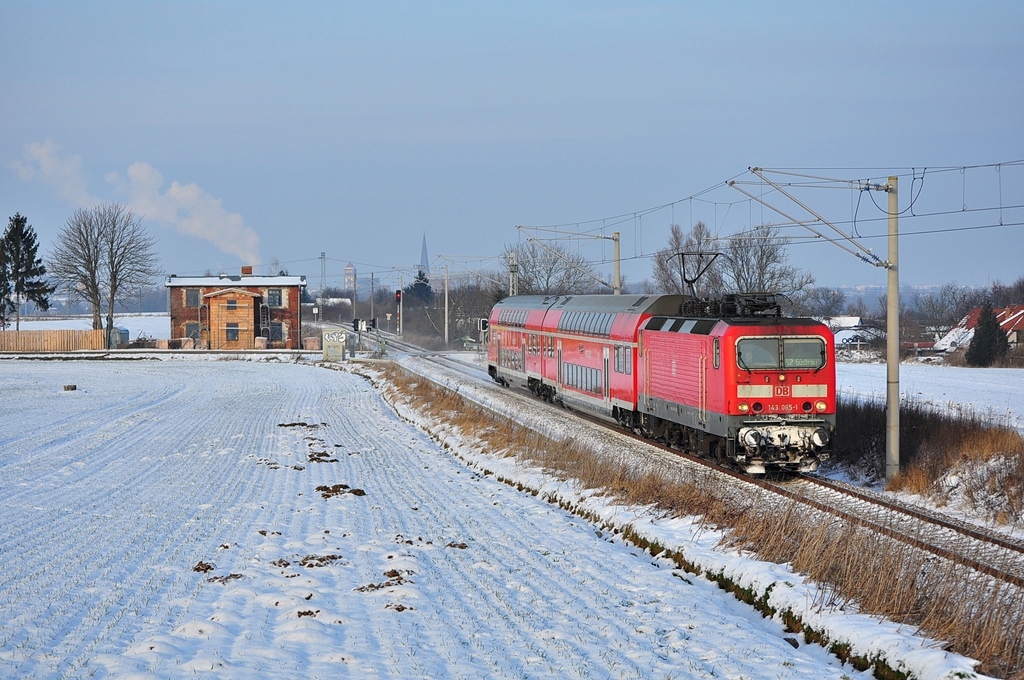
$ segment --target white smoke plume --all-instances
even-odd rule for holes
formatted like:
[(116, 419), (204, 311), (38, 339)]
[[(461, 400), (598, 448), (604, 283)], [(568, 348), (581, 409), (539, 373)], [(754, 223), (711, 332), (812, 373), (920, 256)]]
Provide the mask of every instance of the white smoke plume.
[(96, 203), (100, 200), (90, 195), (81, 172), (81, 156), (75, 155), (61, 156), (62, 147), (51, 139), (47, 138), (44, 142), (33, 142), (24, 148), (24, 158), (27, 164), (17, 160), (9, 165), (24, 180), (38, 181), (51, 187), (59, 197), (77, 208), (86, 207)]
[[(242, 216), (224, 209), (222, 202), (194, 183), (183, 185), (176, 181), (162, 192), (164, 179), (161, 173), (146, 162), (137, 162), (128, 167), (126, 179), (114, 171), (105, 177), (121, 193), (127, 197), (127, 206), (140, 217), (157, 221), (182, 233), (208, 241), (223, 252), (237, 256), (244, 264), (260, 264), (259, 248), (260, 238), (254, 230), (246, 225)], [(81, 171), (82, 156), (61, 154), (63, 148), (48, 137), (44, 142), (33, 142), (24, 148), (24, 162), (16, 161), (9, 165), (23, 180), (40, 182), (49, 186), (58, 197), (77, 208), (93, 206), (102, 200), (90, 195)]]
[(107, 175), (107, 180), (128, 196), (128, 205), (135, 213), (171, 226), (179, 232), (206, 240), (224, 252), (236, 256), (245, 264), (259, 264), (261, 260), (258, 252), (260, 239), (257, 233), (246, 225), (242, 216), (225, 210), (220, 199), (213, 197), (195, 183), (183, 185), (176, 181), (172, 182), (165, 192), (160, 193), (164, 180), (161, 173), (146, 162), (137, 162), (128, 167), (126, 179), (115, 172)]

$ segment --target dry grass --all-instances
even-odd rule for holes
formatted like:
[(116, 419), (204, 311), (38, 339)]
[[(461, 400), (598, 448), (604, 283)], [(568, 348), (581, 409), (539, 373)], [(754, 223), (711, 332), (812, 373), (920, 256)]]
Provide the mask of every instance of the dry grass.
[[(955, 410), (940, 412), (912, 402), (900, 404), (900, 454), (903, 473), (889, 488), (928, 496), (941, 503), (959, 500), (980, 511), (994, 521), (1017, 523), (1024, 521), (1024, 437), (1012, 427), (988, 421), (973, 413)], [(874, 479), (884, 478), (885, 410), (882, 404), (840, 399), (837, 406), (837, 424), (835, 462)]]
[[(477, 438), (487, 450), (515, 456), (517, 460), (540, 467), (562, 479), (575, 479), (585, 488), (598, 489), (624, 503), (650, 506), (668, 514), (698, 516), (709, 526), (727, 529), (729, 545), (754, 551), (767, 560), (790, 564), (822, 585), (820, 605), (839, 606), (854, 602), (861, 611), (916, 626), (925, 634), (946, 641), (950, 650), (981, 660), (981, 671), (1001, 677), (1024, 679), (1024, 592), (976, 575), (964, 567), (932, 559), (909, 546), (862, 527), (852, 526), (793, 502), (782, 508), (740, 500), (710, 472), (683, 479), (677, 472), (639, 468), (633, 460), (597, 455), (570, 441), (555, 441), (464, 400), (456, 391), (439, 388), (392, 365), (385, 369), (385, 377), (418, 409), (439, 422), (445, 422)], [(862, 669), (874, 666), (877, 677), (902, 677), (879, 660), (856, 659), (843, 644), (832, 644), (830, 650)], [(706, 575), (768, 615), (775, 614), (766, 601), (730, 583), (722, 575)], [(781, 613), (790, 630), (827, 645), (828, 639), (806, 626), (790, 612)], [(627, 527), (619, 527), (622, 533), (657, 555), (663, 548), (640, 539)], [(682, 567), (682, 558), (666, 550)]]

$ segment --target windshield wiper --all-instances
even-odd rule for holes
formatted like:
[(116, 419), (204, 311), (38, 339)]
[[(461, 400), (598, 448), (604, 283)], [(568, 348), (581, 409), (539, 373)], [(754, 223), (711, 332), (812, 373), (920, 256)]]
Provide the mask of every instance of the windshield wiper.
[(737, 350), (737, 362), (741, 369), (747, 370), (748, 374), (751, 374), (751, 369), (745, 365), (743, 359), (741, 350)]

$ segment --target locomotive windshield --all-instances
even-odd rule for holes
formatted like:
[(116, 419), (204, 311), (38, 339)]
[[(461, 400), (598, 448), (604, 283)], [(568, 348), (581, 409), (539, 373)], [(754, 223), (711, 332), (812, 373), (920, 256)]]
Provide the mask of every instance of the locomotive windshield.
[(737, 343), (737, 362), (740, 368), (747, 370), (808, 369), (816, 370), (822, 368), (826, 361), (826, 346), (823, 339), (814, 337), (794, 338), (771, 337), (741, 338)]

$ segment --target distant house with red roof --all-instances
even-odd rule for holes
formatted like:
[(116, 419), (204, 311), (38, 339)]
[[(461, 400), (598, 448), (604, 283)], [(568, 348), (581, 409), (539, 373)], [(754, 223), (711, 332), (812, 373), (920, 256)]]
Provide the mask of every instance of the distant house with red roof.
[[(937, 351), (952, 351), (961, 347), (965, 347), (971, 342), (982, 308), (975, 308), (934, 345)], [(1006, 333), (1011, 349), (1016, 348), (1024, 344), (1024, 305), (1013, 305), (1005, 308), (998, 308), (993, 310), (1001, 327)]]

